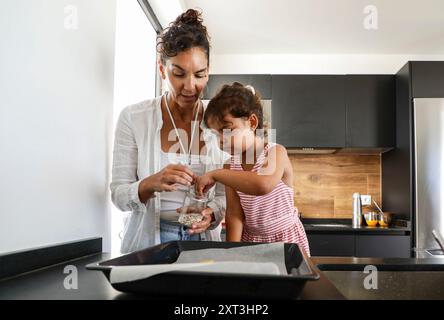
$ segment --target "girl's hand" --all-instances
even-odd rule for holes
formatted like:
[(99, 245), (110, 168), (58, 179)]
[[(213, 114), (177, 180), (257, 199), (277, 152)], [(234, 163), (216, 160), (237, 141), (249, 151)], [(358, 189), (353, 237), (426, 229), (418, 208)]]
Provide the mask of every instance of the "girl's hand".
[(196, 177), (195, 182), (195, 189), (197, 194), (201, 196), (203, 196), (210, 189), (214, 186), (216, 182), (211, 172), (209, 172), (201, 176)]

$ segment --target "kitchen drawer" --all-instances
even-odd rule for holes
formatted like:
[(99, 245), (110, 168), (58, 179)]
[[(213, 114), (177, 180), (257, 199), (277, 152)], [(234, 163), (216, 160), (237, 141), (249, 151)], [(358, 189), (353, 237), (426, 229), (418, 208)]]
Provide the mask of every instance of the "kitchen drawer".
[(321, 234), (310, 234), (307, 235), (310, 247), (311, 256), (353, 256), (355, 248), (354, 244), (355, 240), (355, 235), (345, 235), (335, 234), (331, 235)]
[(379, 235), (357, 235), (355, 241), (355, 255), (358, 257), (372, 257), (395, 258), (411, 258), (411, 249), (410, 236)]

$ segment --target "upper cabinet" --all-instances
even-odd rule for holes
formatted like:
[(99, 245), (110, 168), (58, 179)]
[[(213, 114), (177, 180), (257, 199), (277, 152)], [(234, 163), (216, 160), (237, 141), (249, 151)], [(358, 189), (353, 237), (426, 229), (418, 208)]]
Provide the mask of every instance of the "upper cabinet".
[(244, 85), (250, 85), (260, 92), (262, 99), (271, 99), (271, 75), (262, 75), (258, 74), (250, 75), (246, 74), (240, 75), (216, 75), (210, 75), (209, 78), (208, 84), (204, 92), (204, 99), (210, 99), (215, 96), (221, 87), (226, 84), (231, 84), (234, 82), (238, 82)]
[(353, 147), (368, 148), (379, 147), (395, 147), (395, 75), (345, 75), (345, 82), (346, 122), (346, 147)]
[[(204, 93), (204, 99), (211, 99), (224, 84), (230, 84), (236, 81), (245, 85), (250, 84), (261, 93), (262, 99), (272, 99), (271, 108), (272, 125), (276, 132), (276, 142), (290, 148), (390, 148), (395, 146), (395, 77), (391, 75), (258, 75), (210, 75), (209, 81)], [(422, 72), (417, 71), (418, 78)]]
[(334, 75), (272, 75), (272, 120), (273, 126), (276, 130), (276, 142), (288, 147), (336, 147), (340, 148), (345, 147), (345, 108), (344, 85), (344, 76)]
[(412, 98), (437, 98), (444, 97), (444, 61), (410, 61), (411, 83)]

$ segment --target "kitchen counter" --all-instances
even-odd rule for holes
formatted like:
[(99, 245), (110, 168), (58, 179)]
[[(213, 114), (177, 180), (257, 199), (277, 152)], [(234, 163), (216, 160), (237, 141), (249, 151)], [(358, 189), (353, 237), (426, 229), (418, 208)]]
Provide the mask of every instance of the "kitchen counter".
[[(103, 253), (86, 257), (60, 264), (12, 278), (0, 281), (0, 300), (7, 299), (49, 299), (72, 300), (80, 299), (97, 300), (108, 300), (115, 299), (119, 300), (134, 299), (165, 300), (177, 300), (183, 301), (184, 297), (142, 297), (120, 292), (113, 289), (102, 272), (96, 271), (86, 270), (85, 266), (91, 263), (111, 259), (111, 254)], [(325, 276), (321, 275), (320, 279), (316, 281), (308, 281), (302, 293), (302, 299), (344, 299), (343, 295), (337, 290)], [(77, 267), (78, 273), (78, 289), (65, 290), (64, 286), (64, 280), (67, 274), (62, 273), (66, 265), (73, 265)], [(209, 300), (204, 297), (198, 297), (200, 302), (202, 299)]]
[[(424, 259), (401, 259), (357, 258), (312, 257), (312, 261), (322, 270), (321, 277), (318, 281), (308, 281), (300, 298), (306, 300), (330, 299), (444, 299), (444, 258)], [(118, 292), (112, 288), (108, 281), (101, 272), (86, 270), (85, 266), (90, 263), (106, 260), (111, 258), (110, 254), (102, 253), (80, 258), (39, 270), (0, 281), (0, 299), (59, 299), (63, 300), (82, 299), (96, 299), (105, 300), (116, 299), (123, 300), (128, 299), (171, 300), (183, 301), (184, 297), (142, 297)], [(364, 277), (368, 275), (362, 272), (363, 266), (369, 264), (376, 265), (379, 270), (379, 290), (366, 290), (363, 286)], [(64, 288), (64, 280), (67, 275), (63, 272), (66, 265), (73, 265), (77, 267), (78, 273), (78, 289), (68, 290)], [(419, 266), (425, 266), (425, 271), (411, 271)], [(389, 271), (394, 266), (400, 267), (402, 271)]]
[(302, 218), (301, 220), (304, 226), (304, 228), (307, 234), (314, 233), (329, 233), (352, 234), (373, 234), (396, 235), (407, 235), (411, 233), (411, 229), (408, 225), (402, 226), (392, 225), (389, 227), (374, 227), (362, 226), (359, 228), (352, 228), (350, 219), (306, 219)]
[[(343, 257), (339, 258), (333, 257), (314, 257), (313, 261), (322, 272), (347, 299), (364, 300), (444, 300), (444, 258), (411, 259), (413, 258), (365, 258)], [(377, 272), (377, 289), (366, 289), (364, 286), (365, 278), (369, 276), (369, 273), (364, 273), (363, 268), (368, 265), (376, 266)]]

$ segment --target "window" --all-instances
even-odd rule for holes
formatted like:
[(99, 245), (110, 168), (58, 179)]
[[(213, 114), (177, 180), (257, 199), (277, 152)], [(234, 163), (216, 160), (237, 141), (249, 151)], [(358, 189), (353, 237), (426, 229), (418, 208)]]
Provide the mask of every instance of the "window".
[[(114, 140), (115, 125), (122, 109), (129, 105), (148, 99), (155, 98), (156, 68), (156, 33), (137, 1), (117, 0), (116, 23), (115, 54), (114, 93), (113, 130), (112, 135)], [(122, 232), (125, 218), (127, 214), (121, 211), (112, 204), (111, 227), (111, 249), (112, 253), (119, 253), (121, 241), (120, 237)]]

